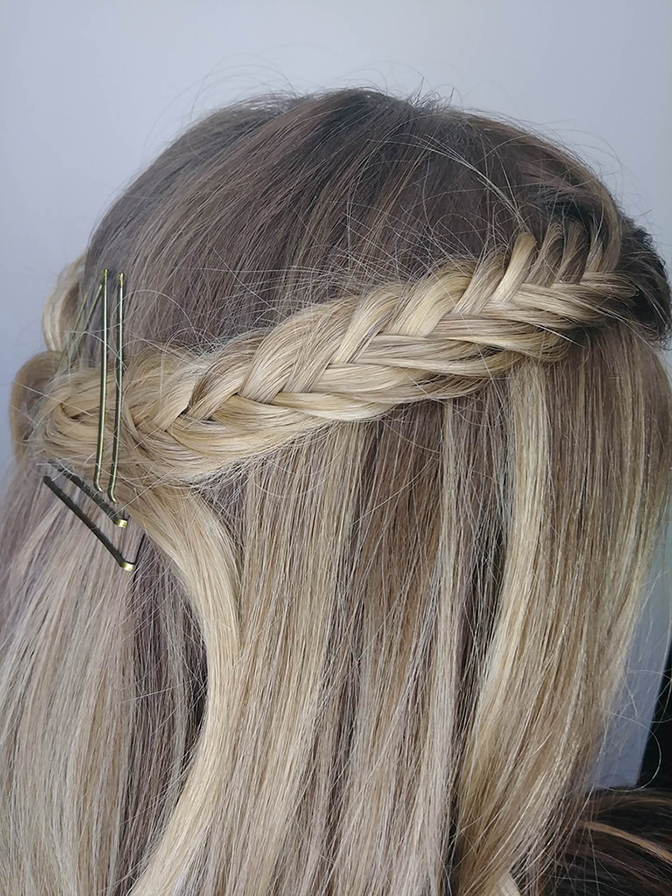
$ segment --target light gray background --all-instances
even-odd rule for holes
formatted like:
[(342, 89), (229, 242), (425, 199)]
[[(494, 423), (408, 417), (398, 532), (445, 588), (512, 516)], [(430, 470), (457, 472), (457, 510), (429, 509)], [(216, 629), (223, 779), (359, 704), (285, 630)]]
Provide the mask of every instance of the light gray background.
[[(628, 210), (649, 228), (668, 264), (672, 258), (671, 96), (672, 74), (672, 2), (668, 0), (403, 0), (340, 0), (331, 3), (301, 0), (107, 0), (0, 0), (0, 127), (0, 253), (2, 329), (0, 335), (0, 402), (6, 409), (10, 382), (18, 366), (42, 345), (39, 322), (42, 305), (62, 267), (80, 253), (106, 206), (140, 168), (144, 167), (175, 134), (207, 110), (250, 94), (289, 88), (299, 92), (345, 85), (369, 85), (404, 94), (419, 89), (452, 97), (454, 104), (507, 116), (536, 127), (582, 154), (601, 174)], [(652, 576), (652, 591), (624, 697), (598, 776), (604, 782), (630, 782), (636, 776), (664, 660), (670, 622), (668, 553)], [(0, 469), (7, 471), (10, 457), (7, 414), (3, 412), (0, 429)]]

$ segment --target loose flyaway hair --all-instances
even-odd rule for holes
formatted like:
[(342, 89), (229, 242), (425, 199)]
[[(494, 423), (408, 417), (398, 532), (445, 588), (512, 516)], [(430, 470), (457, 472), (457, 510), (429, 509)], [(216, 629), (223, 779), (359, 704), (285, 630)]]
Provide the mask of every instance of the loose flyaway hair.
[[(661, 356), (672, 322), (665, 270), (647, 234), (624, 215), (600, 180), (567, 152), (530, 132), (429, 99), (402, 100), (372, 91), (344, 90), (312, 96), (256, 100), (223, 109), (189, 129), (133, 183), (102, 220), (83, 256), (65, 272), (44, 311), (45, 350), (19, 371), (11, 401), (16, 467), (6, 498), (0, 672), (0, 885), (6, 894), (281, 896), (501, 896), (623, 892), (665, 894), (672, 874), (672, 811), (662, 793), (591, 793), (590, 775), (621, 681), (669, 497), (672, 456), (672, 391)], [(123, 548), (138, 564), (126, 570), (42, 479), (53, 466), (66, 473), (64, 495), (99, 478), (98, 453), (127, 521)], [(125, 277), (123, 401), (115, 421), (114, 378), (100, 380), (107, 344), (105, 311), (92, 314), (75, 356), (69, 351), (79, 314), (100, 283), (101, 271)], [(115, 526), (93, 501), (86, 511), (111, 542)]]

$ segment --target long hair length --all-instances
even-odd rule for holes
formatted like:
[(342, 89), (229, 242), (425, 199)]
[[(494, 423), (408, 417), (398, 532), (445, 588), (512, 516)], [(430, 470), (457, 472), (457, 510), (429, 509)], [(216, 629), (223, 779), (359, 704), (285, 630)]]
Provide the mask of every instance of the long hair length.
[[(586, 883), (595, 849), (636, 852), (662, 894), (672, 863), (671, 848), (651, 833), (626, 836), (589, 794), (588, 775), (620, 682), (668, 496), (672, 449), (672, 395), (660, 354), (670, 330), (670, 289), (649, 237), (623, 214), (600, 181), (568, 153), (531, 133), (430, 100), (406, 101), (363, 89), (243, 103), (211, 115), (176, 141), (119, 199), (97, 229), (84, 256), (65, 274), (44, 313), (45, 350), (18, 374), (11, 407), (17, 459), (2, 544), (2, 650), (0, 658), (0, 886), (7, 895), (338, 896), (494, 896), (556, 893), (574, 872)], [(103, 267), (125, 274), (129, 288), (118, 492), (131, 518), (124, 550), (140, 552), (137, 571), (129, 576), (41, 481), (45, 461), (54, 459), (91, 481), (99, 410), (100, 318), (92, 320), (76, 364), (57, 367), (69, 334)]]

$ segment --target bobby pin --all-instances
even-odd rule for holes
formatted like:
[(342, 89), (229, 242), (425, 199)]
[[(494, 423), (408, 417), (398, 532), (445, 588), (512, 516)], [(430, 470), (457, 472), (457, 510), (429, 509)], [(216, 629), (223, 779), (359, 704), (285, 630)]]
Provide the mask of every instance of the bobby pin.
[[(53, 459), (50, 464), (61, 474), (76, 486), (101, 509), (116, 526), (123, 528), (127, 527), (128, 519), (115, 510), (117, 473), (118, 467), (123, 389), (123, 323), (125, 288), (125, 278), (123, 272), (117, 275), (115, 391), (114, 423), (110, 473), (106, 490), (101, 484), (105, 436), (105, 425), (108, 378), (109, 325), (108, 314), (108, 289), (109, 271), (106, 267), (102, 272), (99, 284), (91, 300), (84, 303), (76, 321), (73, 338), (69, 339), (59, 365), (59, 370), (70, 367), (77, 356), (85, 333), (99, 304), (102, 303), (102, 344), (98, 432), (93, 483), (93, 488), (58, 461)], [(101, 530), (49, 475), (45, 475), (42, 480), (58, 498), (77, 516), (106, 548), (120, 566), (127, 571), (134, 571), (137, 561), (128, 561)], [(100, 495), (106, 491), (109, 503)]]

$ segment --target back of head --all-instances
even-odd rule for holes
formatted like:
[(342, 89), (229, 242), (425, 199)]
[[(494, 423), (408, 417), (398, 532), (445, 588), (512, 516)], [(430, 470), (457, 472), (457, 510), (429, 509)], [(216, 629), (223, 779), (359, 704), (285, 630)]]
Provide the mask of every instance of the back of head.
[[(83, 258), (68, 271), (44, 313), (47, 352), (31, 360), (18, 375), (12, 410), (18, 463), (9, 497), (13, 516), (3, 535), (3, 651), (0, 667), (0, 798), (7, 823), (0, 831), (0, 879), (11, 894), (366, 894), (482, 896), (561, 893), (559, 880), (597, 831), (607, 853), (618, 839), (598, 828), (587, 779), (622, 674), (667, 496), (672, 455), (670, 386), (659, 355), (671, 323), (669, 286), (649, 238), (623, 214), (602, 184), (576, 160), (533, 134), (437, 103), (351, 90), (301, 98), (259, 100), (222, 110), (193, 127), (136, 180), (102, 220)], [(42, 483), (45, 462), (55, 460), (87, 482), (93, 479), (100, 408), (101, 316), (91, 319), (76, 362), (59, 363), (78, 314), (105, 267), (128, 283), (117, 495), (130, 516), (123, 549), (139, 558), (131, 576)], [(672, 870), (670, 845), (657, 843), (655, 881)]]

